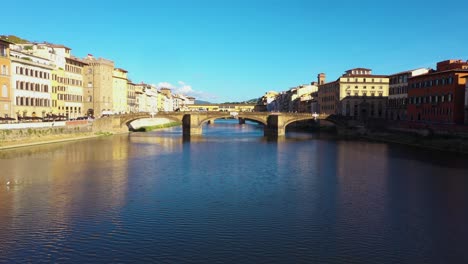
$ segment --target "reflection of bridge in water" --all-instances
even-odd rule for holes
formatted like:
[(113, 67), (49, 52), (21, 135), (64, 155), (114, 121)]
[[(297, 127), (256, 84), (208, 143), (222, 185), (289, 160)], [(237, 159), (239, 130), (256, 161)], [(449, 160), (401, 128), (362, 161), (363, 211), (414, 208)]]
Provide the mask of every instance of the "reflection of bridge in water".
[[(183, 135), (198, 135), (202, 134), (202, 126), (206, 123), (217, 119), (234, 117), (231, 113), (227, 112), (161, 112), (154, 115), (146, 113), (139, 113), (133, 114), (112, 116), (108, 118), (103, 118), (96, 120), (96, 128), (100, 131), (105, 131), (112, 132), (129, 130), (133, 121), (144, 118), (158, 117), (167, 119), (182, 123), (183, 131)], [(333, 116), (304, 113), (283, 113), (261, 112), (238, 112), (235, 116), (239, 121), (239, 123), (243, 123), (247, 120), (259, 123), (264, 125), (264, 136), (281, 136), (285, 135), (286, 126), (295, 122), (307, 120), (327, 120), (336, 123)]]

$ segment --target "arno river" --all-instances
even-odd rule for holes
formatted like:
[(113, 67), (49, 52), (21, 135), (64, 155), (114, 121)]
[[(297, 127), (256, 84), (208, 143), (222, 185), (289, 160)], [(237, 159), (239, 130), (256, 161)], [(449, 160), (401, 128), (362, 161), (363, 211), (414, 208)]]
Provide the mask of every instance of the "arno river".
[(468, 263), (468, 157), (387, 144), (337, 140), (312, 134), (288, 133), (284, 140), (272, 141), (264, 139), (262, 129), (252, 124), (238, 125), (228, 120), (204, 127), (204, 135), (184, 142), (179, 128), (147, 133), (138, 133), (67, 143), (46, 145), (0, 152), (0, 262), (13, 263), (43, 262), (88, 263), (128, 262), (139, 263), (443, 263)]

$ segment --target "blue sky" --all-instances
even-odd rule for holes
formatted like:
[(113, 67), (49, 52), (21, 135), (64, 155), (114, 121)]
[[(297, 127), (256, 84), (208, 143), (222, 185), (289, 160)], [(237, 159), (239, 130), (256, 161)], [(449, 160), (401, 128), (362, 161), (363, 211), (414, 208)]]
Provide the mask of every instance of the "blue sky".
[(435, 67), (435, 62), (447, 59), (468, 59), (468, 0), (440, 1), (404, 1), (400, 0), (386, 1), (313, 1), (285, 0), (255, 1), (235, 0), (215, 1), (211, 0), (133, 1), (37, 1), (27, 0), (20, 3), (9, 1), (2, 3), (2, 10), (9, 10), (1, 17), (0, 34), (12, 34), (34, 41), (46, 41), (69, 46), (75, 56), (83, 57), (88, 54), (113, 60), (117, 66), (128, 70), (131, 81), (155, 84), (165, 83), (180, 91), (185, 91), (201, 99), (217, 102), (246, 100), (262, 96), (266, 91), (273, 90), (280, 91), (315, 80), (318, 73), (325, 72), (329, 81), (338, 78), (345, 70), (356, 67), (372, 68), (375, 74), (388, 74), (419, 67)]

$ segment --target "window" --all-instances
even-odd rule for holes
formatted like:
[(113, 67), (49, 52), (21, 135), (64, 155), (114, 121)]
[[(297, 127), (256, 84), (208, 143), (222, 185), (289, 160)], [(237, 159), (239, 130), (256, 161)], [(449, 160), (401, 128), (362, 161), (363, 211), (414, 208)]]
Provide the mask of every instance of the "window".
[(7, 66), (6, 65), (2, 65), (2, 72), (1, 70), (2, 75), (8, 75), (7, 68)]
[(3, 84), (2, 87), (2, 97), (8, 97), (8, 89), (6, 84)]

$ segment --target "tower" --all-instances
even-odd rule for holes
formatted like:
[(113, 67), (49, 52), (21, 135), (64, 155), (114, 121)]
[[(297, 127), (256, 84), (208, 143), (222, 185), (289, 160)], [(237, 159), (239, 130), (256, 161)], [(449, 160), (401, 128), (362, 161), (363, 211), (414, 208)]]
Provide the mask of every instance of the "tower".
[(319, 73), (317, 77), (318, 79), (318, 84), (321, 85), (325, 84), (326, 80), (326, 77), (325, 73), (320, 73), (320, 75)]

